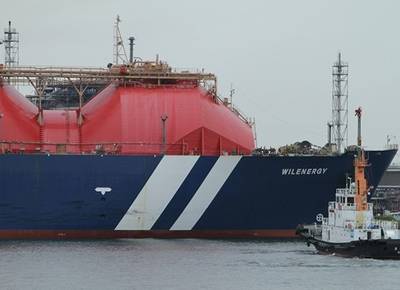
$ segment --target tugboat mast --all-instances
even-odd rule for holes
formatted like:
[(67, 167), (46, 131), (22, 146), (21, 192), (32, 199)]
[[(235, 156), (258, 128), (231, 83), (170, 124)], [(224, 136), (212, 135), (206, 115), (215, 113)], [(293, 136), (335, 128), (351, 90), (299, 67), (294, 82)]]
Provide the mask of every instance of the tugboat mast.
[(354, 111), (358, 119), (358, 128), (357, 145), (359, 146), (357, 156), (354, 163), (355, 173), (355, 177), (356, 193), (355, 197), (356, 211), (356, 227), (364, 224), (364, 216), (363, 212), (368, 210), (368, 204), (367, 200), (368, 190), (368, 186), (367, 181), (365, 177), (365, 168), (368, 166), (364, 151), (361, 147), (362, 142), (361, 133), (361, 119), (362, 111), (360, 107)]
[(357, 146), (360, 147), (362, 146), (361, 133), (361, 119), (362, 111), (361, 107), (358, 107), (355, 111), (355, 115), (356, 115), (358, 119), (358, 123), (357, 140)]
[(365, 168), (368, 166), (367, 161), (365, 158), (365, 154), (363, 150), (360, 150), (354, 164), (355, 168), (355, 174), (356, 192), (356, 196), (355, 200), (356, 206), (356, 211), (363, 211), (367, 210), (368, 207), (367, 202), (368, 188), (367, 181), (365, 177)]

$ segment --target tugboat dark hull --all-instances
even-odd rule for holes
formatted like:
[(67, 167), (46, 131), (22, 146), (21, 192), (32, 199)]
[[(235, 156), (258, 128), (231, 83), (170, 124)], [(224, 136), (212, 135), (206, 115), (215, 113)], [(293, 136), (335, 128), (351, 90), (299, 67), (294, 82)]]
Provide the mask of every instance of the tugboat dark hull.
[(342, 243), (336, 243), (323, 241), (309, 233), (309, 231), (303, 227), (297, 229), (297, 234), (306, 240), (308, 246), (313, 245), (317, 250), (319, 254), (324, 254), (335, 255), (343, 257), (356, 257), (361, 258), (384, 259), (400, 260), (400, 239), (389, 239), (361, 240)]

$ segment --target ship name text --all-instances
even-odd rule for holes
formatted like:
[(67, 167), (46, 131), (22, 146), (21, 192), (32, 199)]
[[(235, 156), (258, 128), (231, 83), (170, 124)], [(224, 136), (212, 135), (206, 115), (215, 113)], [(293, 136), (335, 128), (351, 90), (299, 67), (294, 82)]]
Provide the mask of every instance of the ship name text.
[(295, 175), (293, 176), (300, 175), (323, 175), (327, 172), (328, 168), (283, 168), (282, 171), (282, 175)]

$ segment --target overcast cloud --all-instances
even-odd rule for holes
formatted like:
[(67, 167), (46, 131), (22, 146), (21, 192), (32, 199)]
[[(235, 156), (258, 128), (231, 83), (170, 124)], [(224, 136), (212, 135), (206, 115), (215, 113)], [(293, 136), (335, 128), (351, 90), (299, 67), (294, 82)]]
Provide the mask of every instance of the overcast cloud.
[(173, 67), (202, 68), (219, 76), (219, 93), (227, 95), (232, 82), (236, 90), (234, 101), (247, 115), (256, 118), (258, 146), (279, 146), (297, 141), (308, 140), (317, 145), (324, 145), (326, 141), (326, 123), (331, 117), (331, 66), (340, 50), (350, 66), (349, 91), (349, 143), (355, 143), (356, 129), (355, 108), (361, 104), (365, 112), (363, 123), (364, 142), (368, 148), (382, 148), (385, 144), (387, 135), (395, 136), (400, 134), (398, 87), (400, 83), (400, 42), (399, 38), (400, 16), (400, 1), (304, 1), (210, 1), (154, 1), (22, 1), (2, 1), (0, 13), (0, 26), (5, 28), (10, 19), (20, 33), (20, 64), (27, 65), (104, 66), (112, 60), (112, 33), (115, 16), (119, 14), (122, 20), (121, 29), (126, 39), (132, 35), (136, 37), (135, 55), (144, 58), (153, 58), (157, 53)]

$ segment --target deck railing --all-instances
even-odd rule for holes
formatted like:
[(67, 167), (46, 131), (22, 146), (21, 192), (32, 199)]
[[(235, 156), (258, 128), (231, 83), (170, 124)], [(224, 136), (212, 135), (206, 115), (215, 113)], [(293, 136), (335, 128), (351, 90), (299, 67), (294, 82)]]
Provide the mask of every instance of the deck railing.
[(82, 155), (203, 155), (210, 156), (233, 155), (248, 155), (238, 151), (227, 152), (221, 148), (209, 148), (203, 151), (199, 148), (191, 146), (185, 142), (181, 142), (172, 144), (166, 143), (134, 142), (107, 142), (85, 143), (66, 143), (44, 142), (30, 142), (8, 141), (0, 141), (0, 154), (37, 154)]
[(6, 141), (0, 141), (0, 154), (15, 153), (21, 154), (26, 153), (35, 154), (33, 153), (68, 154), (80, 154), (84, 155), (88, 154), (99, 155), (117, 155), (121, 154), (128, 155), (137, 155), (141, 154), (146, 155), (161, 155), (165, 154), (174, 155), (180, 155), (189, 154), (187, 151), (187, 143), (175, 144), (149, 143), (143, 142), (112, 142), (90, 143), (62, 143), (40, 142), (28, 142)]

